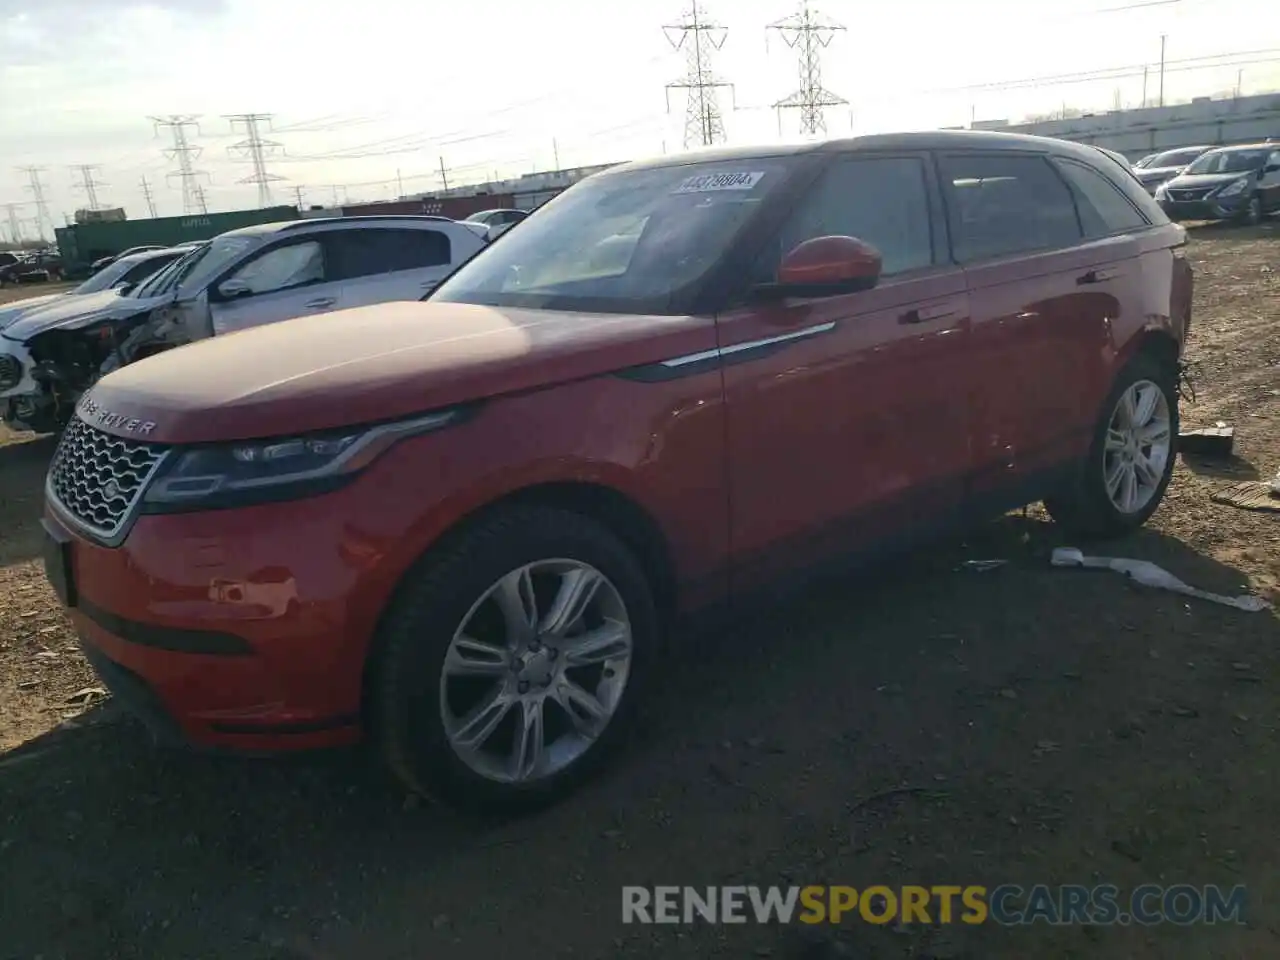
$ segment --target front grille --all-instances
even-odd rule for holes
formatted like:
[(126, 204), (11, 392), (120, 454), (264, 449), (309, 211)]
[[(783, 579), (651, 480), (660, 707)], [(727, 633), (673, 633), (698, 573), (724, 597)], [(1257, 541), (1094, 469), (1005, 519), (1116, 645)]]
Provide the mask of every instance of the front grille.
[(68, 514), (95, 534), (108, 538), (119, 533), (142, 494), (146, 484), (164, 457), (166, 447), (118, 438), (89, 425), (76, 415), (64, 432), (49, 468), (48, 485), (52, 494)]
[(1199, 188), (1191, 190), (1168, 190), (1169, 199), (1179, 202), (1192, 202), (1201, 200), (1209, 193), (1212, 188)]

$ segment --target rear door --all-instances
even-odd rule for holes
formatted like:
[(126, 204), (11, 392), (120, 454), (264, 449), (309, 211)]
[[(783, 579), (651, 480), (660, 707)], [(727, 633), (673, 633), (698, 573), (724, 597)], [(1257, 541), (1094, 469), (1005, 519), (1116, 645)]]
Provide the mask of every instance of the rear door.
[(768, 243), (751, 280), (773, 281), (783, 254), (805, 240), (828, 235), (851, 235), (875, 245), (883, 255), (882, 280), (873, 290), (819, 299), (792, 299), (779, 303), (748, 303), (721, 314), (718, 324), (728, 418), (733, 546), (738, 565), (736, 589), (746, 589), (796, 567), (854, 550), (890, 535), (907, 534), (961, 504), (969, 461), (968, 376), (963, 360), (969, 318), (963, 273), (945, 261), (939, 201), (926, 156), (910, 155), (837, 158)]
[[(219, 335), (306, 315), (334, 310), (344, 306), (342, 286), (333, 278), (330, 255), (326, 242), (327, 234), (313, 233), (272, 245), (254, 254), (211, 285), (208, 292), (210, 312), (214, 334)], [(243, 291), (229, 297), (220, 291), (229, 280), (243, 285)]]
[(942, 154), (939, 164), (955, 259), (965, 269), (973, 320), (970, 357), (978, 381), (974, 396), (974, 494), (1011, 504), (1037, 498), (1058, 469), (1086, 451), (1108, 373), (1110, 329), (1121, 310), (1141, 309), (1127, 295), (1137, 270), (1137, 243), (1130, 234), (1091, 227), (1088, 237), (1078, 201), (1097, 172), (1074, 162), (1059, 169), (1045, 154), (999, 152)]
[(1280, 150), (1276, 150), (1269, 155), (1264, 166), (1259, 186), (1264, 212), (1274, 212), (1280, 210)]

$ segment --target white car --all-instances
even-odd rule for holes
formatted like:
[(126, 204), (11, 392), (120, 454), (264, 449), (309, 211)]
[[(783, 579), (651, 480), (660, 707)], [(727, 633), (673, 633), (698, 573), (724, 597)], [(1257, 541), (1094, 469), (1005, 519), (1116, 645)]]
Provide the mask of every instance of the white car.
[[(22, 317), (56, 306), (69, 306), (73, 309), (87, 305), (89, 301), (71, 300), (93, 294), (106, 294), (127, 292), (164, 267), (188, 253), (188, 249), (175, 247), (144, 252), (121, 257), (70, 291), (27, 298), (0, 307), (0, 331), (6, 328)], [(4, 371), (0, 368), (0, 396), (4, 383)]]
[(495, 239), (516, 224), (527, 218), (531, 212), (522, 210), (500, 208), (481, 211), (471, 215), (461, 222), (465, 224), (474, 224), (484, 227), (486, 231), (486, 238), (491, 241)]
[(7, 371), (8, 390), (0, 389), (3, 418), (12, 428), (54, 433), (68, 420), (80, 395), (105, 373), (155, 353), (198, 340), (301, 316), (390, 301), (421, 299), (487, 242), (472, 229), (447, 219), (406, 216), (374, 216), (290, 221), (248, 227), (223, 234), (174, 263), (129, 294), (94, 304), (86, 311), (59, 310), (52, 318), (39, 311), (22, 317), (0, 333), (0, 371)]

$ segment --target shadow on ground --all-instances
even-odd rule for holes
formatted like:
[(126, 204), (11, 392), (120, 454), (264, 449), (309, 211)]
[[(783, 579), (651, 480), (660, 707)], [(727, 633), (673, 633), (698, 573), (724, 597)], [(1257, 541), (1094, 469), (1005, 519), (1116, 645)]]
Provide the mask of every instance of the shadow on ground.
[[(816, 586), (804, 596), (688, 645), (673, 655), (630, 752), (612, 772), (550, 812), (505, 824), (484, 823), (407, 800), (359, 750), (276, 762), (211, 759), (151, 751), (132, 722), (107, 712), (28, 744), (0, 762), (0, 867), (7, 881), (0, 912), (4, 956), (271, 958), (507, 957), (514, 942), (523, 956), (797, 956), (809, 946), (794, 930), (769, 927), (634, 928), (618, 921), (622, 884), (1099, 882), (1130, 884), (1173, 876), (1195, 882), (1261, 881), (1273, 834), (1280, 810), (1254, 770), (1275, 760), (1275, 741), (1256, 718), (1275, 714), (1264, 687), (1276, 678), (1276, 620), (1130, 586), (1115, 574), (1054, 570), (1046, 564), (1056, 531), (1048, 524), (1012, 517), (959, 542), (891, 564), (866, 578)], [(847, 942), (868, 957), (1209, 956), (1212, 948), (1261, 957), (1275, 947), (1265, 924), (1237, 930), (1027, 930), (931, 928), (892, 933), (864, 926), (821, 933), (820, 943)], [(1159, 534), (1147, 532), (1095, 552), (1150, 559), (1205, 590), (1235, 590), (1241, 576)], [(1011, 561), (987, 573), (961, 567), (975, 557)]]
[(39, 523), (42, 511), (44, 477), (56, 444), (56, 437), (43, 436), (33, 439), (0, 445), (0, 517), (5, 518), (5, 528), (0, 539), (0, 567), (39, 557), (41, 549), (41, 529)]

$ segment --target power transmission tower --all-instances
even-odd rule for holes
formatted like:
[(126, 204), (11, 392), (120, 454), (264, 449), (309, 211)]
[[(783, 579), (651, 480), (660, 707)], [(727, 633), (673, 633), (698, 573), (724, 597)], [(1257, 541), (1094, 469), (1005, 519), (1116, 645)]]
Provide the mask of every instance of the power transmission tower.
[(47, 223), (52, 231), (56, 226), (49, 215), (47, 202), (44, 193), (44, 186), (40, 178), (45, 168), (33, 166), (27, 166), (18, 168), (22, 172), (27, 173), (29, 180), (28, 190), (33, 196), (37, 214), (34, 222), (40, 239), (46, 239), (44, 228)]
[(96, 190), (100, 186), (106, 186), (102, 182), (95, 180), (94, 173), (101, 168), (96, 165), (76, 165), (71, 168), (80, 174), (81, 183), (76, 185), (85, 192), (89, 210), (99, 210), (100, 206)]
[(801, 133), (813, 135), (826, 133), (825, 108), (846, 105), (849, 101), (822, 87), (820, 52), (830, 45), (836, 34), (847, 30), (844, 26), (814, 10), (807, 0), (801, 0), (800, 9), (794, 14), (772, 24), (766, 29), (779, 32), (789, 48), (799, 50), (800, 89), (772, 105), (778, 110), (780, 133), (782, 111), (786, 109), (799, 109)]
[(717, 95), (718, 88), (728, 87), (732, 93), (733, 85), (718, 79), (712, 69), (712, 55), (722, 48), (727, 37), (727, 29), (706, 19), (699, 0), (692, 0), (691, 7), (681, 23), (663, 26), (663, 31), (673, 48), (686, 53), (687, 69), (684, 79), (666, 85), (668, 111), (670, 111), (670, 91), (685, 89), (688, 93), (684, 142), (685, 147), (697, 143), (707, 146), (725, 141), (726, 135)]
[(149, 212), (150, 217), (154, 219), (158, 217), (149, 182), (147, 178), (143, 176), (140, 181), (142, 190)]
[(158, 133), (161, 127), (169, 129), (173, 138), (173, 147), (165, 151), (165, 155), (178, 163), (178, 170), (167, 174), (168, 178), (179, 177), (182, 184), (184, 214), (198, 213), (208, 214), (203, 191), (200, 187), (199, 178), (209, 176), (206, 172), (194, 169), (193, 162), (203, 152), (201, 147), (189, 143), (186, 132), (189, 127), (199, 130), (196, 115), (170, 115), (165, 117), (151, 117)]
[(22, 234), (20, 222), (17, 211), (20, 204), (14, 203), (5, 204), (11, 241), (15, 244), (20, 244), (22, 241)]
[(241, 114), (225, 116), (234, 131), (241, 124), (246, 134), (245, 139), (228, 147), (228, 151), (237, 153), (249, 159), (253, 167), (253, 174), (239, 181), (241, 183), (252, 183), (257, 185), (259, 208), (265, 208), (271, 206), (270, 182), (286, 179), (281, 176), (269, 173), (266, 168), (266, 156), (282, 146), (279, 142), (263, 139), (258, 124), (265, 123), (270, 127), (271, 115), (261, 114)]

